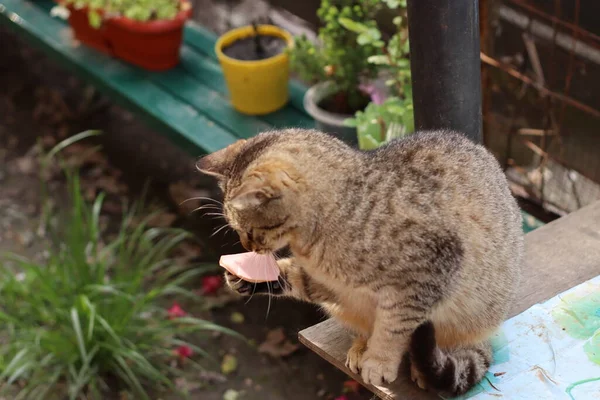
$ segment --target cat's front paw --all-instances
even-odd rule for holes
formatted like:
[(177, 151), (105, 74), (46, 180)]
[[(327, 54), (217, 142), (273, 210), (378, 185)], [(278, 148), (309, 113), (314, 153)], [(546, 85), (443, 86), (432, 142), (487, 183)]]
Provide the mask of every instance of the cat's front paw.
[(248, 296), (252, 294), (253, 288), (253, 283), (244, 280), (234, 275), (227, 271), (225, 271), (224, 275), (226, 283), (231, 290), (243, 296)]
[(368, 349), (363, 355), (359, 366), (362, 378), (365, 383), (377, 386), (381, 386), (385, 383), (391, 383), (397, 379), (401, 359), (397, 360), (390, 357), (384, 353), (375, 353)]
[(283, 287), (279, 281), (260, 282), (254, 283), (246, 281), (239, 277), (234, 275), (227, 271), (225, 271), (224, 276), (225, 276), (225, 280), (230, 289), (243, 296), (249, 296), (255, 294), (260, 294), (279, 295), (283, 294)]
[(351, 347), (348, 351), (345, 365), (354, 373), (359, 373), (359, 367), (363, 354), (366, 349), (366, 340), (361, 336), (355, 338)]

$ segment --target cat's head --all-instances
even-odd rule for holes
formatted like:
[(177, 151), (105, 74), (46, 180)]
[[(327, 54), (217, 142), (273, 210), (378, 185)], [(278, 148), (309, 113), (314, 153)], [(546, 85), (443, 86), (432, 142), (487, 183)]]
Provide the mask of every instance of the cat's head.
[(296, 167), (298, 161), (294, 156), (294, 148), (283, 150), (277, 146), (280, 136), (264, 134), (247, 140), (240, 140), (223, 149), (204, 157), (197, 163), (197, 167), (201, 172), (215, 177), (224, 194), (223, 211), (228, 223), (239, 235), (243, 246), (248, 250), (260, 253), (274, 252), (287, 246), (293, 238), (293, 232), (303, 214), (303, 192), (304, 186), (303, 177)]

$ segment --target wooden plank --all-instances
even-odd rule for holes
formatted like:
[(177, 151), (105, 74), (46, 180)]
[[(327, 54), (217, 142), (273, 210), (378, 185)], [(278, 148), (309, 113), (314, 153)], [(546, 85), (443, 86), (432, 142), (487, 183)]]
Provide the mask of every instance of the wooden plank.
[(163, 130), (171, 140), (194, 155), (219, 150), (238, 139), (189, 105), (175, 98), (168, 93), (144, 79), (145, 75), (136, 68), (81, 46), (76, 46), (72, 40), (70, 28), (60, 21), (49, 17), (46, 11), (27, 1), (19, 0), (0, 0), (0, 23), (6, 24), (10, 29), (24, 34), (26, 38), (68, 67), (73, 68), (77, 73), (90, 80), (121, 103), (144, 115), (146, 119)]
[(152, 73), (147, 75), (147, 78), (157, 86), (170, 93), (174, 97), (178, 98), (184, 102), (188, 103), (203, 114), (209, 116), (216, 123), (238, 137), (243, 138), (249, 138), (263, 131), (272, 129), (272, 126), (259, 119), (244, 115), (235, 111), (227, 100), (219, 93), (206, 86), (205, 85), (179, 66), (173, 69), (162, 73)]
[[(534, 305), (547, 300), (566, 290), (590, 279), (600, 274), (600, 201), (542, 227), (526, 235), (526, 252), (522, 278), (518, 294), (511, 310), (510, 317), (519, 314)], [(347, 351), (350, 346), (350, 334), (335, 321), (331, 319), (299, 332), (299, 338), (302, 343), (328, 361), (361, 383), (361, 379), (346, 368), (344, 364)], [(388, 388), (367, 387), (384, 400), (404, 399), (427, 400), (440, 399), (433, 394), (418, 390), (408, 378), (406, 370), (394, 385)]]

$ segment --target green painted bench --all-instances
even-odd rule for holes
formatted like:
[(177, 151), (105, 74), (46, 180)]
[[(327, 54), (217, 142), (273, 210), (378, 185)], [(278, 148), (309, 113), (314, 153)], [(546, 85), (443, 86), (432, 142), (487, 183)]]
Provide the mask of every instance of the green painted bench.
[[(218, 150), (240, 138), (246, 138), (268, 129), (288, 127), (314, 127), (314, 120), (304, 112), (302, 101), (306, 88), (298, 82), (292, 81), (290, 85), (290, 101), (286, 108), (265, 116), (253, 117), (243, 115), (235, 111), (229, 104), (225, 82), (214, 52), (215, 34), (190, 21), (185, 29), (180, 65), (170, 71), (157, 73), (145, 71), (99, 53), (82, 45), (77, 45), (72, 39), (70, 29), (66, 21), (50, 17), (50, 10), (56, 4), (49, 0), (0, 0), (0, 22), (42, 49), (83, 78), (89, 80), (114, 100), (139, 114), (165, 134), (177, 145), (181, 146), (194, 156)], [(538, 227), (542, 223), (525, 214), (523, 229), (528, 232)]]
[(48, 0), (0, 0), (0, 22), (60, 62), (82, 78), (89, 81), (116, 102), (137, 113), (167, 136), (176, 144), (195, 156), (218, 150), (241, 138), (246, 138), (268, 129), (288, 127), (314, 127), (314, 122), (305, 112), (301, 102), (306, 89), (298, 82), (290, 82), (290, 101), (285, 108), (269, 115), (258, 117), (245, 116), (232, 109), (229, 104), (225, 82), (213, 49), (217, 38), (213, 33), (192, 22), (188, 23), (185, 29), (180, 65), (166, 72), (149, 72), (104, 55), (77, 43), (73, 39), (67, 22), (50, 16), (50, 10), (56, 4)]

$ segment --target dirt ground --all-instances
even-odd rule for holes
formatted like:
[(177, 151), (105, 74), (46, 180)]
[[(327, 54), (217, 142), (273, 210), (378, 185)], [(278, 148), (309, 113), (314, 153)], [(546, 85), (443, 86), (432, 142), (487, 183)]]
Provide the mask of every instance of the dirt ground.
[[(31, 257), (42, 257), (46, 243), (36, 235), (40, 213), (39, 172), (31, 147), (39, 140), (47, 145), (87, 129), (99, 129), (104, 133), (92, 142), (102, 145), (102, 167), (83, 167), (82, 172), (92, 191), (107, 190), (110, 195), (103, 214), (109, 219), (118, 220), (121, 212), (119, 205), (122, 198), (139, 199), (145, 183), (149, 181), (149, 198), (155, 203), (168, 209), (174, 225), (184, 227), (196, 233), (199, 243), (189, 251), (194, 261), (214, 262), (220, 254), (240, 250), (232, 245), (238, 238), (221, 234), (209, 238), (217, 223), (197, 213), (190, 216), (177, 213), (177, 205), (168, 188), (178, 182), (191, 193), (212, 197), (218, 192), (212, 182), (198, 175), (194, 169), (194, 160), (143, 124), (133, 115), (115, 105), (40, 53), (7, 32), (0, 30), (0, 150), (0, 251), (12, 251)], [(257, 345), (249, 345), (231, 337), (214, 336), (196, 343), (213, 355), (215, 362), (206, 364), (216, 372), (188, 378), (178, 383), (189, 388), (193, 398), (208, 400), (222, 399), (227, 390), (232, 395), (239, 394), (239, 399), (298, 400), (325, 398), (334, 399), (342, 394), (347, 377), (323, 360), (297, 343), (297, 332), (323, 319), (323, 315), (313, 306), (287, 300), (273, 300), (267, 316), (268, 299), (255, 297), (247, 303), (236, 299), (223, 307), (215, 307), (206, 313), (204, 303), (194, 306), (184, 305), (186, 311), (213, 319), (242, 333)], [(258, 347), (270, 333), (276, 337), (281, 327), (288, 344), (270, 346), (271, 353), (291, 353), (283, 356), (260, 353)], [(61, 197), (63, 182), (52, 182), (49, 200), (59, 207), (65, 207)], [(226, 357), (237, 361), (237, 368), (226, 376), (219, 373), (221, 361)], [(347, 399), (368, 399), (371, 395), (363, 390), (347, 395)], [(223, 295), (216, 298), (207, 297), (208, 302), (216, 303)], [(201, 282), (191, 283), (199, 288)], [(173, 400), (177, 397), (162, 396)]]

